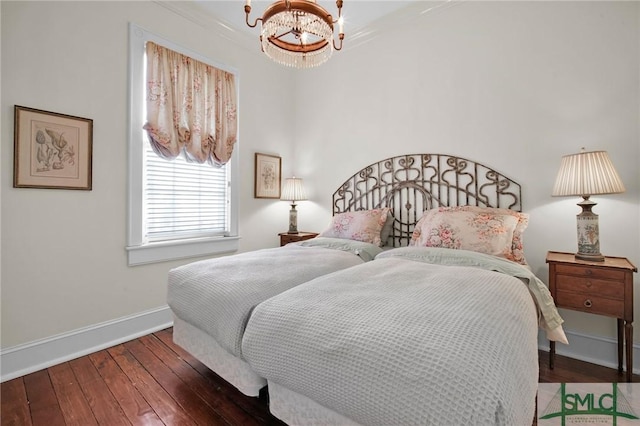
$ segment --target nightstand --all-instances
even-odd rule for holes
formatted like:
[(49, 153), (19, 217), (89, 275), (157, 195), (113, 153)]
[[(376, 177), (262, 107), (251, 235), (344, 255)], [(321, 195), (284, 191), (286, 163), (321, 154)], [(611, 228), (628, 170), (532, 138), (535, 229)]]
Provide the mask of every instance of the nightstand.
[[(617, 318), (618, 358), (618, 370), (621, 374), (623, 370), (623, 352), (626, 352), (626, 380), (631, 383), (633, 367), (633, 273), (638, 270), (628, 259), (617, 257), (606, 257), (603, 262), (586, 261), (575, 259), (574, 254), (549, 251), (545, 260), (549, 265), (549, 288), (557, 307), (567, 309)], [(550, 356), (549, 360), (550, 368), (554, 368), (555, 342), (550, 342)]]
[(302, 241), (314, 238), (318, 235), (318, 233), (306, 232), (290, 233), (284, 232), (278, 234), (280, 237), (280, 246), (283, 246), (289, 243)]

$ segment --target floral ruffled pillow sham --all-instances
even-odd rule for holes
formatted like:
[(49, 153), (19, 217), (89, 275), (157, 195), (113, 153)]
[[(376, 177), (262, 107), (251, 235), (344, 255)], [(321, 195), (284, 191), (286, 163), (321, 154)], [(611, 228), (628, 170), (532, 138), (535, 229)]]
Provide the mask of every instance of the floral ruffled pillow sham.
[(384, 245), (381, 235), (382, 230), (389, 217), (390, 208), (381, 208), (377, 209), (365, 210), (341, 213), (334, 215), (328, 227), (318, 236), (325, 237), (349, 239), (366, 242), (380, 246)]
[(473, 206), (461, 206), (457, 207), (442, 207), (426, 211), (416, 225), (411, 239), (410, 246), (420, 246), (470, 250), (505, 258), (520, 264), (527, 265), (523, 249), (523, 233), (529, 222), (528, 214), (507, 209), (489, 208)]

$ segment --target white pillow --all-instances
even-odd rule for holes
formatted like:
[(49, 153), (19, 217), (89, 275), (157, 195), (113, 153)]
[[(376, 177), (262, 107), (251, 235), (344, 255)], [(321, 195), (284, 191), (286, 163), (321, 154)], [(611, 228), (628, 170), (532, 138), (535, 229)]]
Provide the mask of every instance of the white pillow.
[(381, 231), (381, 242), (382, 246), (386, 245), (388, 241), (387, 241), (391, 233), (394, 220), (394, 217), (391, 211), (392, 210), (389, 210), (387, 218), (383, 227)]

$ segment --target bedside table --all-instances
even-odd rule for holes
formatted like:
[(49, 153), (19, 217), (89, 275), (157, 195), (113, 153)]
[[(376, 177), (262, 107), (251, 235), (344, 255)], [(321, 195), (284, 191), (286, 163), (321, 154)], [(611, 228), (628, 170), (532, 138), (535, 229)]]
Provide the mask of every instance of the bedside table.
[(302, 241), (310, 239), (316, 237), (319, 233), (306, 232), (290, 233), (284, 232), (278, 234), (280, 237), (280, 246), (283, 246), (289, 243)]
[[(565, 253), (549, 251), (545, 260), (549, 265), (549, 288), (557, 307), (589, 313), (612, 317), (617, 319), (618, 358), (618, 372), (623, 372), (623, 352), (626, 352), (626, 380), (631, 383), (633, 364), (633, 273), (638, 270), (628, 259), (617, 257), (606, 257), (603, 262), (584, 261), (576, 259), (573, 253)], [(555, 342), (550, 342), (550, 356), (549, 360), (550, 368), (554, 367), (555, 347)]]

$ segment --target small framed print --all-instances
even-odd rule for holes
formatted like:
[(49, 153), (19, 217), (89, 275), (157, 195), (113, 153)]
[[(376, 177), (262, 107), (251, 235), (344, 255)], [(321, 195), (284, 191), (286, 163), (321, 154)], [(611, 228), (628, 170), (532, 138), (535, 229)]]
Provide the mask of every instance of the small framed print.
[(281, 192), (281, 157), (266, 154), (256, 153), (255, 156), (255, 174), (254, 197), (259, 198), (279, 199)]
[(42, 188), (88, 190), (92, 190), (92, 144), (93, 120), (89, 119), (14, 105), (14, 188)]

